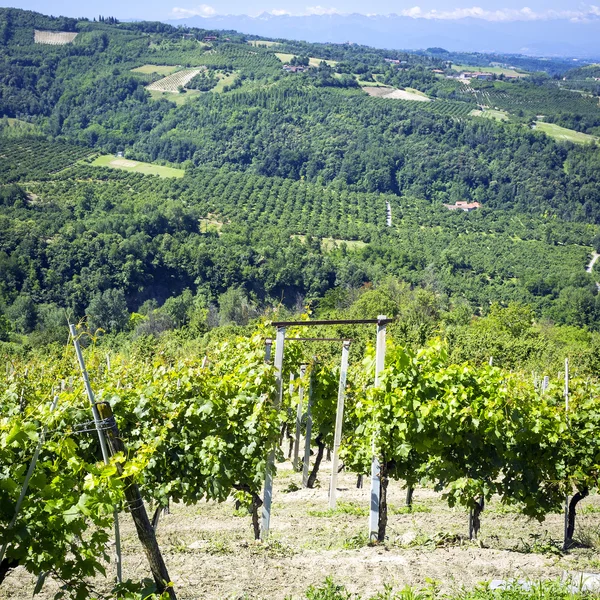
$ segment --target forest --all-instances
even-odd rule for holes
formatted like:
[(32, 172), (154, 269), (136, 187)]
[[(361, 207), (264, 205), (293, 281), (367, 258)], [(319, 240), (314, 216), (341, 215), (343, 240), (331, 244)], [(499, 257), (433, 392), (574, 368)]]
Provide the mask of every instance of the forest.
[[(119, 312), (146, 317), (167, 303), (192, 303), (205, 311), (203, 331), (219, 323), (220, 304), (237, 295), (249, 307), (241, 325), (279, 305), (289, 312), (306, 304), (321, 312), (335, 298), (335, 310), (349, 310), (365, 290), (393, 284), (430, 292), (444, 309), (484, 316), (496, 305), (518, 304), (532, 311), (532, 319), (594, 331), (600, 329), (600, 303), (593, 273), (585, 273), (592, 251), (600, 247), (600, 191), (597, 180), (600, 158), (596, 146), (561, 143), (528, 127), (528, 115), (543, 109), (547, 120), (594, 132), (600, 113), (596, 101), (555, 88), (556, 72), (569, 74), (566, 62), (557, 61), (517, 82), (472, 82), (470, 91), (456, 79), (440, 75), (454, 60), (484, 66), (509, 57), (451, 55), (438, 48), (423, 53), (389, 52), (351, 45), (311, 44), (282, 40), (262, 44), (239, 33), (180, 29), (157, 23), (118, 23), (115, 19), (81, 20), (49, 17), (15, 9), (1, 9), (3, 65), (0, 71), (0, 265), (0, 305), (3, 339), (17, 345), (56, 340), (65, 312), (80, 319), (104, 298)], [(178, 166), (186, 171), (182, 179), (161, 178), (92, 164), (98, 154), (119, 152), (127, 160)], [(154, 96), (144, 87), (177, 69), (203, 67), (184, 90)], [(361, 89), (367, 84), (428, 93), (430, 103), (369, 97)], [(73, 42), (59, 47), (33, 44), (33, 29), (78, 32)], [(510, 117), (502, 122), (470, 115), (490, 96)], [(482, 209), (470, 214), (450, 212), (443, 206), (461, 200), (480, 202)], [(107, 331), (136, 331), (125, 316), (96, 323)], [(187, 325), (187, 318), (164, 319), (158, 329)], [(284, 62), (307, 65), (305, 72), (293, 73), (281, 69)], [(518, 68), (541, 68), (542, 63), (515, 62)], [(392, 227), (386, 221), (386, 206), (391, 207)], [(573, 99), (564, 113), (563, 95)]]

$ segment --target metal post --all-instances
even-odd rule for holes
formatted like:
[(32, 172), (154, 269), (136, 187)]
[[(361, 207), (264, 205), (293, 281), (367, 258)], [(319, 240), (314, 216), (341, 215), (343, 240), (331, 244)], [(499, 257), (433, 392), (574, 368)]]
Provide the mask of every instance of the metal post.
[[(273, 475), (275, 460), (275, 448), (272, 448), (268, 454), (264, 488), (262, 514), (261, 541), (266, 541), (269, 531), (272, 499)], [(275, 359), (274, 364), (276, 371), (276, 393), (275, 406), (278, 410), (281, 405), (283, 389), (282, 372), (284, 352), (285, 332), (285, 327), (278, 327), (276, 336)], [(271, 352), (271, 343), (267, 343), (266, 352), (266, 360), (269, 360)]]
[[(303, 404), (304, 388), (302, 383), (298, 390), (298, 402), (296, 414), (296, 419), (295, 442), (294, 447), (293, 468), (296, 473), (298, 471), (299, 461), (299, 451), (301, 432), (301, 425), (303, 410)], [(300, 365), (300, 378), (304, 378), (306, 371), (306, 365)]]
[(311, 369), (309, 385), (309, 390), (306, 414), (305, 446), (304, 451), (303, 474), (303, 487), (307, 487), (309, 475), (310, 459), (311, 436), (312, 430), (312, 414), (311, 414), (313, 394), (313, 372), (315, 366), (313, 362), (313, 366)]
[[(69, 324), (70, 333), (73, 341), (87, 396), (91, 406), (95, 425), (97, 432), (102, 453), (104, 463), (109, 465), (109, 454), (107, 445), (101, 425), (101, 420), (95, 400), (95, 397), (90, 384), (88, 374), (77, 336), (76, 328), (73, 324)], [(114, 508), (115, 537), (117, 581), (122, 582), (122, 564), (119, 521), (117, 508)]]
[(342, 354), (340, 375), (338, 393), (338, 397), (336, 417), (332, 463), (332, 468), (329, 499), (329, 505), (330, 509), (335, 509), (336, 505), (336, 492), (339, 457), (339, 451), (341, 440), (344, 412), (345, 393), (348, 365), (348, 361), (350, 342), (345, 340), (342, 349)]
[[(566, 551), (569, 543), (568, 536), (569, 510), (569, 495), (568, 490), (565, 496), (564, 513), (564, 542), (563, 546)], [(566, 420), (568, 424), (569, 419), (568, 415), (569, 411), (569, 362), (567, 357), (565, 360), (565, 387), (564, 391), (565, 401), (565, 410)]]
[(273, 341), (270, 337), (265, 340), (265, 363), (269, 363), (271, 359), (271, 354)]
[[(39, 438), (37, 446), (26, 474), (20, 494), (15, 506), (15, 512), (7, 528), (8, 532), (12, 529), (16, 523), (19, 512), (27, 491), (29, 483), (33, 474), (36, 465), (43, 445), (45, 441), (45, 437), (47, 432), (47, 427), (44, 427), (42, 432)], [(0, 550), (0, 564), (3, 560), (8, 546), (8, 541), (5, 541)], [(52, 413), (56, 407), (58, 402), (59, 396), (55, 395), (49, 411)]]
[[(375, 434), (373, 434), (372, 443), (372, 453), (373, 451), (371, 474), (371, 501), (369, 521), (369, 538), (370, 542), (375, 542), (378, 540), (379, 520), (380, 484), (380, 465), (379, 460), (375, 452)], [(385, 315), (378, 315), (376, 351), (375, 387), (378, 387), (380, 383), (380, 373), (383, 371), (385, 363), (386, 339), (386, 332)]]
[(545, 392), (549, 386), (549, 376), (544, 376), (542, 382), (542, 392)]

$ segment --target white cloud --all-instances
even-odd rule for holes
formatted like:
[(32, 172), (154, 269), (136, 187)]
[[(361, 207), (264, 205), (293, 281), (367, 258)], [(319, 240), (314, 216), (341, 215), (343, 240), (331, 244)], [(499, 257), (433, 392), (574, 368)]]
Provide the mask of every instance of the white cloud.
[[(600, 18), (600, 5), (583, 5), (573, 10), (558, 10), (552, 9), (540, 11), (535, 11), (526, 6), (520, 9), (504, 8), (506, 9), (489, 10), (476, 6), (462, 8), (440, 9), (432, 9), (426, 10), (417, 5), (400, 11), (397, 15), (420, 19), (458, 20), (468, 18), (473, 18), (488, 21), (501, 22), (552, 20), (555, 19), (560, 20), (583, 21)], [(319, 5), (305, 7), (304, 11), (291, 11), (281, 8), (273, 9), (268, 12), (274, 16), (284, 16), (331, 15), (344, 13), (333, 7), (326, 7)], [(215, 16), (217, 12), (215, 8), (206, 4), (201, 4), (193, 8), (184, 8), (176, 7), (172, 9), (172, 17), (178, 19), (194, 16), (209, 17)], [(365, 16), (379, 16), (372, 13)]]
[(329, 8), (320, 6), (311, 6), (305, 8), (305, 14), (312, 15), (324, 15), (341, 14), (337, 9), (330, 7)]
[(186, 8), (174, 7), (172, 10), (172, 14), (175, 19), (184, 18), (195, 16), (206, 17), (211, 17), (217, 14), (215, 9), (211, 6), (205, 4), (201, 4), (195, 8), (187, 9)]
[(600, 16), (600, 6), (590, 5), (582, 10), (549, 10), (537, 12), (528, 7), (524, 7), (520, 9), (509, 9), (487, 10), (477, 6), (466, 8), (456, 8), (448, 10), (424, 10), (417, 6), (402, 10), (397, 14), (414, 18), (454, 20), (468, 18), (475, 18), (489, 21), (502, 22), (561, 19), (570, 20), (584, 20), (588, 18)]

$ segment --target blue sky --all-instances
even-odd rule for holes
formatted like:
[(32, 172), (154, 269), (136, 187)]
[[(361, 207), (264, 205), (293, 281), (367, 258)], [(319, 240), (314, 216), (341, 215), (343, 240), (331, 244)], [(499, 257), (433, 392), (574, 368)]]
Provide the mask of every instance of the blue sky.
[(99, 14), (125, 19), (131, 18), (161, 20), (194, 16), (213, 16), (219, 14), (244, 14), (257, 15), (263, 12), (270, 12), (274, 14), (317, 14), (340, 13), (386, 14), (395, 13), (418, 18), (433, 18), (456, 19), (472, 17), (495, 21), (534, 20), (554, 18), (581, 20), (600, 16), (600, 0), (598, 5), (560, 0), (482, 0), (471, 2), (445, 2), (441, 0), (371, 0), (367, 3), (362, 0), (205, 0), (130, 0), (84, 0), (31, 0), (7, 2), (0, 1), (0, 5), (35, 10), (46, 14), (95, 17)]

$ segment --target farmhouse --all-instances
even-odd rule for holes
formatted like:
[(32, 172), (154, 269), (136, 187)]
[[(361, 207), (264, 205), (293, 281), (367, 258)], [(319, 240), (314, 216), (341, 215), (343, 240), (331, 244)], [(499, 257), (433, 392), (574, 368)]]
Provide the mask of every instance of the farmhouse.
[(476, 72), (466, 72), (461, 74), (461, 79), (475, 79), (479, 80), (490, 81), (494, 79), (494, 74), (490, 73)]
[(218, 40), (218, 37), (216, 36), (210, 35), (212, 36), (207, 36), (203, 38), (203, 41), (206, 42), (213, 42)]
[(469, 212), (477, 209), (481, 207), (481, 204), (478, 202), (474, 202), (470, 203), (466, 201), (457, 201), (454, 205), (444, 204), (445, 207), (449, 210), (461, 210), (465, 212)]
[(432, 72), (438, 74), (444, 74), (444, 70), (440, 69), (433, 69)]
[(282, 67), (284, 71), (292, 73), (302, 72), (306, 72), (309, 68), (306, 66), (301, 65), (295, 66), (289, 65), (285, 65)]

